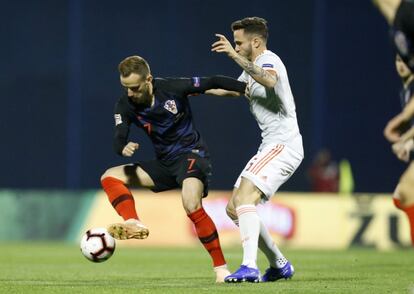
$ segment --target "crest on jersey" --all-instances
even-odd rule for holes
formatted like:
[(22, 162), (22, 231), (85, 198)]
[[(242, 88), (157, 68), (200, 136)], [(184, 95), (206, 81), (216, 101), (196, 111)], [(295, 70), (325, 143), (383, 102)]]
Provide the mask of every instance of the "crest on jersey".
[(178, 110), (177, 109), (176, 104), (174, 100), (167, 100), (164, 105), (164, 108), (174, 114), (177, 114)]

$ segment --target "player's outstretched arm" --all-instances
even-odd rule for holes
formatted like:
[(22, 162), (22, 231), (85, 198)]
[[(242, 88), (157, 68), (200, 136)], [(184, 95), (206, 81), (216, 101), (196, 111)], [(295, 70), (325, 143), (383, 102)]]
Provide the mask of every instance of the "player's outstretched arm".
[(236, 52), (230, 43), (225, 36), (220, 34), (215, 35), (220, 39), (212, 44), (212, 51), (220, 53), (225, 53), (247, 72), (255, 81), (268, 88), (273, 88), (276, 84), (278, 80), (276, 72), (272, 71), (267, 71), (250, 61)]
[(241, 96), (241, 93), (235, 91), (231, 91), (222, 89), (211, 89), (204, 92), (206, 93), (204, 94), (216, 96), (229, 97), (237, 97)]
[(401, 136), (398, 142), (405, 143), (413, 139), (414, 139), (414, 126), (411, 127), (411, 128), (401, 135)]
[(218, 96), (237, 97), (245, 93), (246, 89), (246, 83), (242, 82), (230, 77), (221, 75), (215, 75), (210, 77), (204, 77), (200, 78), (200, 85), (196, 88), (190, 90), (191, 92), (195, 92), (212, 95)]
[(400, 131), (400, 127), (403, 125), (404, 121), (402, 117), (401, 113), (391, 119), (387, 124), (384, 130), (384, 136), (390, 143), (394, 143), (400, 140), (401, 135)]

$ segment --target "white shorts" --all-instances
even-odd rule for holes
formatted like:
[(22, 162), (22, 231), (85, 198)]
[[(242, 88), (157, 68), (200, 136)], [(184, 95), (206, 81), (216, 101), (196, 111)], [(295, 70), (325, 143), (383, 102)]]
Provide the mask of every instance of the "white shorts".
[(238, 178), (234, 186), (238, 189), (242, 177), (251, 181), (257, 188), (261, 190), (264, 195), (264, 199), (265, 201), (272, 197), (282, 184), (286, 182), (295, 171), (300, 164), (304, 156), (296, 152), (287, 146), (282, 144), (274, 144), (267, 146), (261, 151), (251, 158)]

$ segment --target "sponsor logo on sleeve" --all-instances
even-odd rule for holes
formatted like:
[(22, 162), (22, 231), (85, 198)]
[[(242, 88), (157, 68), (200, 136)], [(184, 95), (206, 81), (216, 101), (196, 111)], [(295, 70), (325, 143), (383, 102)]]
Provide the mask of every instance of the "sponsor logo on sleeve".
[(114, 116), (115, 122), (115, 126), (120, 125), (118, 124), (122, 124), (122, 119), (121, 114), (115, 114)]
[(269, 63), (266, 63), (262, 65), (262, 68), (267, 69), (265, 68), (269, 68), (273, 69), (274, 67), (274, 65)]
[(195, 87), (200, 87), (200, 83), (201, 81), (200, 77), (193, 77), (191, 78), (192, 82), (192, 85)]

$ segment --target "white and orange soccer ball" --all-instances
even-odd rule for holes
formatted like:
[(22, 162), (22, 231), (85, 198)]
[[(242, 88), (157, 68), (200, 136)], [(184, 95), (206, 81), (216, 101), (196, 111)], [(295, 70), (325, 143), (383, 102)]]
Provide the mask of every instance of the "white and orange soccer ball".
[(92, 228), (85, 233), (82, 238), (80, 244), (80, 248), (83, 255), (89, 260), (93, 262), (102, 262), (107, 260), (113, 255), (116, 245), (115, 240), (108, 232), (105, 228)]

